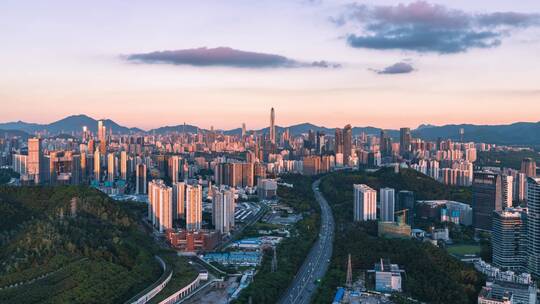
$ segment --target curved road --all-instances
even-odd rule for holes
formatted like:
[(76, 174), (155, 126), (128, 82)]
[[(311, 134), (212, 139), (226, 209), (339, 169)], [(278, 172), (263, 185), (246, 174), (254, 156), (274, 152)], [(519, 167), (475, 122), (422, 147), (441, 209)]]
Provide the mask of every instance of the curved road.
[(312, 187), (315, 197), (321, 208), (321, 227), (319, 237), (313, 246), (293, 281), (279, 302), (280, 304), (299, 303), (309, 303), (311, 298), (317, 287), (316, 281), (323, 278), (328, 267), (332, 254), (332, 250), (334, 234), (334, 222), (331, 209), (325, 199), (319, 191), (320, 178), (312, 184)]

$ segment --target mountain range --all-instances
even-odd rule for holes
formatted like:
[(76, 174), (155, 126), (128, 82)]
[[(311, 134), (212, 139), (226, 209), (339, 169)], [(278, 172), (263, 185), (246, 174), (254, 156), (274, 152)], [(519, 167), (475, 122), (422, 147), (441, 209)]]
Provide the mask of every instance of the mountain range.
[[(485, 125), (459, 124), (438, 126), (423, 124), (412, 131), (413, 136), (428, 140), (435, 140), (439, 138), (457, 140), (461, 139), (460, 130), (464, 130), (463, 140), (468, 141), (482, 142), (499, 144), (530, 145), (540, 145), (540, 122), (518, 122), (513, 124), (503, 125)], [(79, 133), (85, 125), (91, 131), (97, 134), (97, 119), (81, 114), (67, 117), (49, 124), (28, 123), (23, 121), (0, 123), (0, 137), (7, 133), (22, 136), (26, 133), (31, 134), (45, 131), (50, 135)], [(163, 134), (171, 132), (184, 132), (195, 133), (199, 128), (193, 125), (182, 124), (173, 126), (166, 126), (146, 131), (138, 128), (132, 128), (120, 125), (109, 119), (103, 119), (105, 126), (115, 134), (132, 134), (136, 133), (157, 134)], [(276, 126), (277, 133), (283, 132), (287, 127), (293, 136), (311, 131), (322, 132), (328, 135), (334, 135), (335, 129), (308, 123), (302, 123), (286, 127)], [(358, 135), (363, 132), (367, 134), (376, 135), (380, 134), (381, 128), (369, 127), (352, 127), (353, 135)], [(227, 130), (215, 130), (227, 135), (236, 135), (241, 134), (241, 128)], [(395, 139), (399, 138), (399, 130), (387, 130), (388, 134)], [(268, 128), (253, 130), (258, 133), (268, 133)]]

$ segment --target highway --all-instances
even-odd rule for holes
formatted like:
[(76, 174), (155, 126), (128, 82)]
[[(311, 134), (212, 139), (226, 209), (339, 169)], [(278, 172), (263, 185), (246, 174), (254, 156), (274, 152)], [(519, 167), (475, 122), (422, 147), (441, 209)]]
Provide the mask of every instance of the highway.
[(325, 274), (331, 259), (334, 234), (334, 222), (331, 209), (325, 199), (319, 191), (320, 178), (312, 184), (314, 195), (321, 208), (321, 227), (319, 237), (316, 241), (305, 260), (290, 286), (284, 294), (279, 303), (284, 304), (294, 303), (295, 304), (309, 303), (317, 287), (317, 280), (322, 279)]

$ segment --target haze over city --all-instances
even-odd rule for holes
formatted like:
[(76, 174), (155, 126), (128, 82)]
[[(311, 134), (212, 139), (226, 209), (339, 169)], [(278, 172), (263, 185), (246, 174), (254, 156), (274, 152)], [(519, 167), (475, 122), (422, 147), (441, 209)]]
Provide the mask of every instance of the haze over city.
[(234, 128), (244, 121), (250, 129), (264, 127), (269, 106), (279, 109), (279, 125), (308, 122), (329, 127), (341, 126), (345, 122), (360, 126), (370, 125), (385, 128), (397, 128), (405, 125), (462, 123), (495, 124), (538, 120), (540, 113), (538, 78), (540, 71), (540, 4), (531, 0), (513, 2), (501, 1), (366, 1), (355, 3), (348, 1), (233, 1), (183, 2), (167, 1), (157, 4), (143, 1), (125, 2), (95, 1), (85, 3), (69, 1), (5, 1), (0, 12), (2, 48), (0, 52), (1, 121), (51, 122), (69, 115), (82, 113), (98, 118), (109, 118), (128, 126), (146, 129), (186, 122), (204, 127)]
[(4, 0), (0, 8), (0, 303), (43, 304), (468, 304), (540, 304), (540, 167), (540, 0), (243, 0), (123, 1)]

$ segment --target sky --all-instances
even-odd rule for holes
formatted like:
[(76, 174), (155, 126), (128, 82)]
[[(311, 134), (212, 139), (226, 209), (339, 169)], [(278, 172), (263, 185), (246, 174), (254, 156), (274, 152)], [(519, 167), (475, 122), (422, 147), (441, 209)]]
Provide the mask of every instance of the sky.
[(23, 120), (28, 122), (47, 123), (75, 114), (86, 114), (95, 118), (110, 118), (123, 125), (148, 129), (161, 126), (187, 123), (206, 128), (237, 128), (244, 122), (249, 129), (268, 126), (270, 107), (276, 108), (276, 123), (283, 126), (306, 122), (332, 127), (347, 125), (389, 128), (416, 127), (420, 124), (440, 125), (454, 123), (503, 124), (521, 121), (540, 121), (540, 2), (536, 0), (356, 1), (325, 0), (273, 1), (31, 1), (3, 0), (0, 11), (0, 122)]

